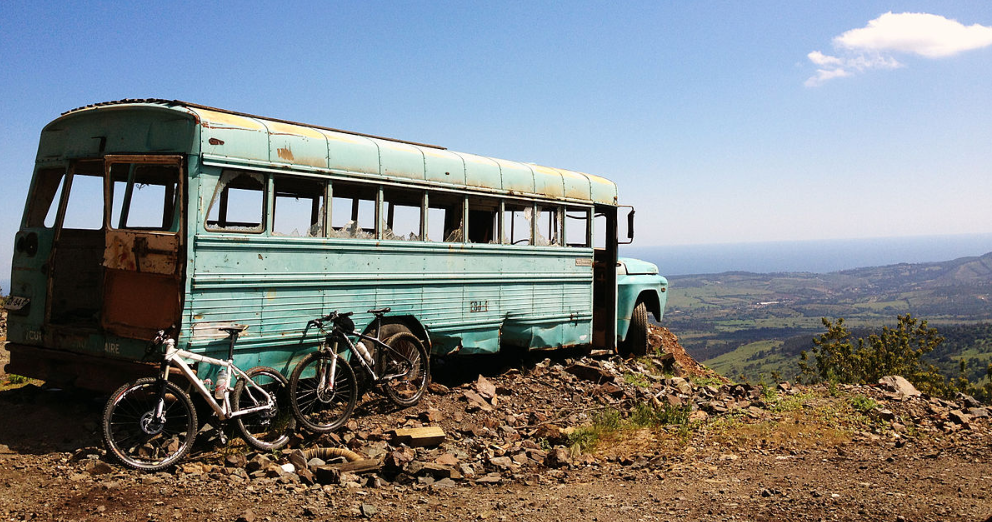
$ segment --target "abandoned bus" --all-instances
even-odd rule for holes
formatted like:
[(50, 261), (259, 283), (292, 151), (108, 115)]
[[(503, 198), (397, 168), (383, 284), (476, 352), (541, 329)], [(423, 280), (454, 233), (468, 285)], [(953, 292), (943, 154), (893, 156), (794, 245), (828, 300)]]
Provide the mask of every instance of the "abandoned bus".
[(608, 180), (587, 174), (449, 151), (443, 148), (267, 118), (169, 100), (122, 100), (70, 110), (44, 128), (20, 229), (16, 235), (8, 313), (9, 372), (82, 388), (107, 389), (148, 370), (146, 348), (159, 329), (170, 330), (184, 349), (216, 356), (227, 348), (221, 327), (235, 323), (249, 325), (235, 349), (238, 366), (268, 365), (285, 372), (319, 340), (315, 332), (303, 333), (308, 320), (335, 310), (352, 311), (359, 327), (372, 321), (367, 309), (390, 306), (387, 329), (413, 331), (434, 355), (492, 353), (503, 347), (549, 348), (577, 345), (639, 354), (646, 350), (648, 312), (661, 321), (668, 283), (649, 262), (619, 259), (617, 187)]

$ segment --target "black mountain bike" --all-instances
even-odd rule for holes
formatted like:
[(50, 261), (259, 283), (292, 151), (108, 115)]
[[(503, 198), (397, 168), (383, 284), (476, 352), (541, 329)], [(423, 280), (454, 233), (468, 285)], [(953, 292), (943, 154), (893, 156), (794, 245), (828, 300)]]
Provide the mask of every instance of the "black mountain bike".
[(360, 370), (366, 372), (372, 383), (377, 384), (388, 398), (398, 406), (407, 407), (418, 403), (429, 381), (429, 358), (423, 343), (411, 332), (400, 332), (381, 341), (382, 318), (390, 308), (368, 310), (375, 316), (370, 336), (356, 331), (351, 312), (339, 313), (335, 311), (323, 317), (309, 321), (306, 328), (317, 327), (325, 337), (318, 350), (305, 357), (293, 370), (289, 383), (290, 402), (293, 413), (300, 424), (312, 431), (322, 433), (335, 430), (346, 422), (354, 410), (360, 390), (352, 365), (343, 355), (348, 355)]

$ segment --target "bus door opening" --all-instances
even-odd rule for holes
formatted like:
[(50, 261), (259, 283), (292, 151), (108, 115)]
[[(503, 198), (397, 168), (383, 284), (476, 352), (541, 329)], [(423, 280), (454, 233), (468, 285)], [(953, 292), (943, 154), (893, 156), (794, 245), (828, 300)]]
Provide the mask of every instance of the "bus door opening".
[(616, 349), (617, 293), (617, 279), (616, 270), (618, 258), (617, 235), (617, 207), (596, 205), (594, 223), (593, 308), (593, 346), (602, 349), (612, 350)]

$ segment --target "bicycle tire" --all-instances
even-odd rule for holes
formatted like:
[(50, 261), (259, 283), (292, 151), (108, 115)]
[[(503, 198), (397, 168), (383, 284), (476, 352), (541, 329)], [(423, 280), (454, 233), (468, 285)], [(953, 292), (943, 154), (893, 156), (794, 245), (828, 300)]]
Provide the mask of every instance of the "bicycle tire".
[(429, 381), (429, 358), (423, 343), (412, 333), (402, 332), (389, 337), (384, 343), (391, 349), (383, 350), (382, 357), (382, 375), (388, 375), (402, 372), (401, 376), (385, 379), (381, 386), (387, 397), (398, 406), (407, 407), (417, 404), (423, 395)]
[[(251, 380), (261, 387), (275, 399), (273, 408), (233, 418), (242, 438), (251, 446), (264, 452), (283, 448), (290, 441), (290, 433), (295, 425), (294, 418), (288, 407), (288, 382), (282, 374), (273, 368), (259, 366), (251, 368), (245, 372)], [(265, 403), (265, 397), (255, 389), (249, 386), (244, 378), (239, 378), (235, 386), (231, 400), (234, 412), (260, 405)]]
[[(325, 433), (338, 429), (351, 417), (357, 401), (358, 387), (354, 372), (348, 362), (339, 355), (322, 352), (313, 352), (297, 364), (290, 378), (289, 391), (292, 411), (297, 421), (308, 430), (318, 433)], [(327, 371), (335, 359), (334, 388), (330, 392), (319, 390), (320, 375)]]
[(159, 399), (160, 383), (158, 379), (149, 377), (140, 379), (122, 386), (112, 394), (105, 407), (102, 422), (102, 436), (109, 453), (125, 466), (144, 471), (155, 471), (165, 469), (183, 458), (190, 451), (198, 429), (196, 411), (189, 396), (174, 383), (165, 380), (165, 424), (157, 425), (152, 419)]

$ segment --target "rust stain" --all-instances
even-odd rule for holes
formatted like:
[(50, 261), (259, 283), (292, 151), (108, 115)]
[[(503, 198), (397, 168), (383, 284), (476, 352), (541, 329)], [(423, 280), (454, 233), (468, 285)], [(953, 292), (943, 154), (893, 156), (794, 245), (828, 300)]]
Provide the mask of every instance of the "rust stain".
[(294, 161), (294, 156), (291, 150), (287, 147), (283, 148), (278, 148), (277, 151), (279, 158), (288, 161)]

